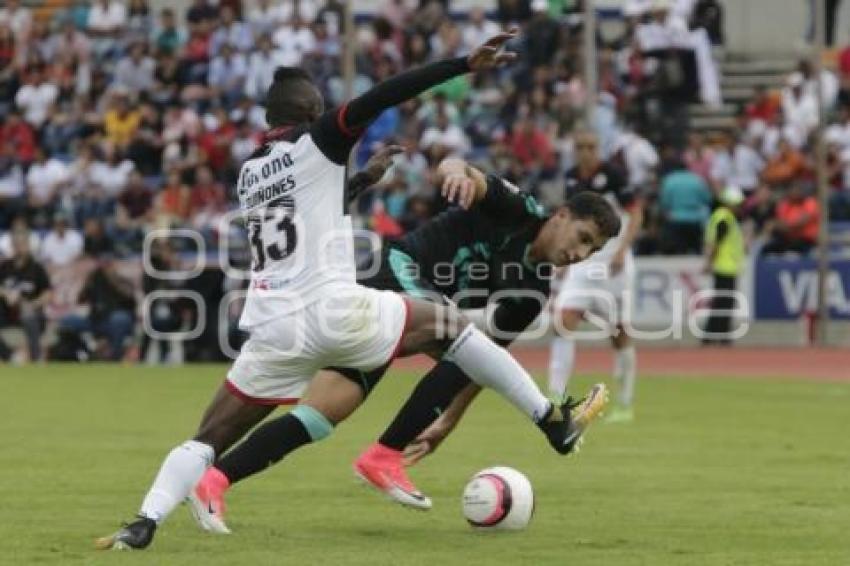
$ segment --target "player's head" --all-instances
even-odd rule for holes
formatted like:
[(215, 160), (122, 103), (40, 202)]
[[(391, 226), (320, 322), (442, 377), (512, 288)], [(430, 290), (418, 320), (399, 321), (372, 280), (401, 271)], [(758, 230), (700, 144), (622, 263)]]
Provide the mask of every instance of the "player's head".
[(546, 261), (561, 266), (582, 261), (598, 250), (611, 238), (615, 237), (620, 231), (621, 223), (616, 211), (602, 196), (589, 192), (580, 192), (572, 197), (547, 220), (537, 237), (536, 246), (542, 253)]
[(294, 67), (279, 67), (275, 72), (273, 81), (268, 91), (266, 102), (266, 118), (270, 128), (276, 128), (310, 123), (316, 120), (323, 111), (324, 107), (324, 102), (321, 94), (312, 81), (309, 74), (302, 69)]

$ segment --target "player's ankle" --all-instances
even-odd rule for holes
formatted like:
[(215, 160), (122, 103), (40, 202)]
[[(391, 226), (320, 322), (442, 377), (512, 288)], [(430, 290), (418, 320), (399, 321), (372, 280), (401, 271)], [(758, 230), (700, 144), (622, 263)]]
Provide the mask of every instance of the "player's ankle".
[(231, 481), (224, 472), (213, 466), (208, 469), (204, 477), (204, 481), (207, 486), (208, 487), (220, 493), (227, 491), (231, 485)]
[(367, 450), (368, 453), (375, 457), (396, 458), (402, 458), (403, 451), (390, 446), (385, 445), (379, 441), (372, 444)]

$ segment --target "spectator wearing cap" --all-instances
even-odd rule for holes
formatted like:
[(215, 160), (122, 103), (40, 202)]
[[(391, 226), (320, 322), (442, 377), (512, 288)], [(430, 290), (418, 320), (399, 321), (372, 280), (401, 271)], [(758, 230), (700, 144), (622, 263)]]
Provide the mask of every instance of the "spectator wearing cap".
[(54, 215), (52, 228), (45, 236), (42, 243), (41, 257), (47, 265), (59, 267), (69, 265), (82, 255), (84, 248), (84, 240), (81, 234), (69, 226), (69, 216), (63, 212), (58, 212)]
[(704, 330), (703, 344), (731, 344), (730, 332), (732, 319), (732, 311), (736, 305), (733, 295), (737, 288), (737, 280), (743, 269), (746, 256), (745, 242), (738, 220), (739, 209), (744, 200), (744, 195), (740, 188), (731, 186), (720, 192), (718, 205), (712, 214), (706, 227), (705, 242), (705, 272), (712, 275), (714, 292), (711, 303), (711, 313)]
[(762, 250), (762, 254), (777, 254), (791, 252), (805, 254), (811, 251), (817, 243), (820, 220), (820, 210), (817, 200), (812, 196), (805, 193), (799, 183), (792, 183), (786, 195), (777, 203), (772, 236)]
[[(43, 309), (51, 298), (49, 277), (43, 266), (34, 258), (29, 247), (29, 231), (22, 230), (12, 233), (13, 257), (0, 263), (0, 328), (20, 326), (25, 332), (30, 361), (37, 361), (41, 359), (41, 336), (44, 330), (44, 322)], [(0, 360), (9, 361), (12, 355), (12, 351), (0, 335)]]
[(77, 299), (78, 305), (77, 312), (63, 318), (60, 322), (60, 329), (73, 331), (79, 333), (90, 332), (104, 345), (96, 349), (104, 360), (120, 361), (124, 356), (127, 340), (132, 336), (135, 325), (135, 299), (136, 291), (132, 283), (119, 273), (113, 256), (109, 253), (98, 256), (97, 266), (89, 275)]

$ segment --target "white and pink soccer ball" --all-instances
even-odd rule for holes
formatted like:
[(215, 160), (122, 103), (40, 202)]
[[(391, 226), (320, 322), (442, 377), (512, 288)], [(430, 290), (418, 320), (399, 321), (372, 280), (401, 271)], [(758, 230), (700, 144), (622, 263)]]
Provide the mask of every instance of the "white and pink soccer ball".
[(528, 526), (534, 511), (534, 496), (532, 487), (526, 476), (513, 468), (499, 466), (484, 469), (474, 475), (464, 490), (462, 498), (463, 513), (469, 523), (476, 528), (502, 530), (522, 530)]

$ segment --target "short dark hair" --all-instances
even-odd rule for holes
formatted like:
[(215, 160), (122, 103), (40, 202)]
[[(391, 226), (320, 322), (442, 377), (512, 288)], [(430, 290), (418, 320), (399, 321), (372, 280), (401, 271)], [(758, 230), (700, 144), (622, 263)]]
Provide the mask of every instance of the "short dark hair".
[(268, 91), (266, 101), (266, 117), (269, 124), (272, 128), (287, 125), (297, 125), (311, 122), (317, 118), (322, 109), (323, 101), (310, 76), (305, 70), (297, 67), (278, 67), (275, 72), (273, 81)]
[(575, 219), (594, 221), (602, 236), (609, 239), (617, 236), (621, 229), (621, 221), (613, 206), (603, 196), (587, 191), (583, 191), (574, 195), (567, 200), (566, 205)]

